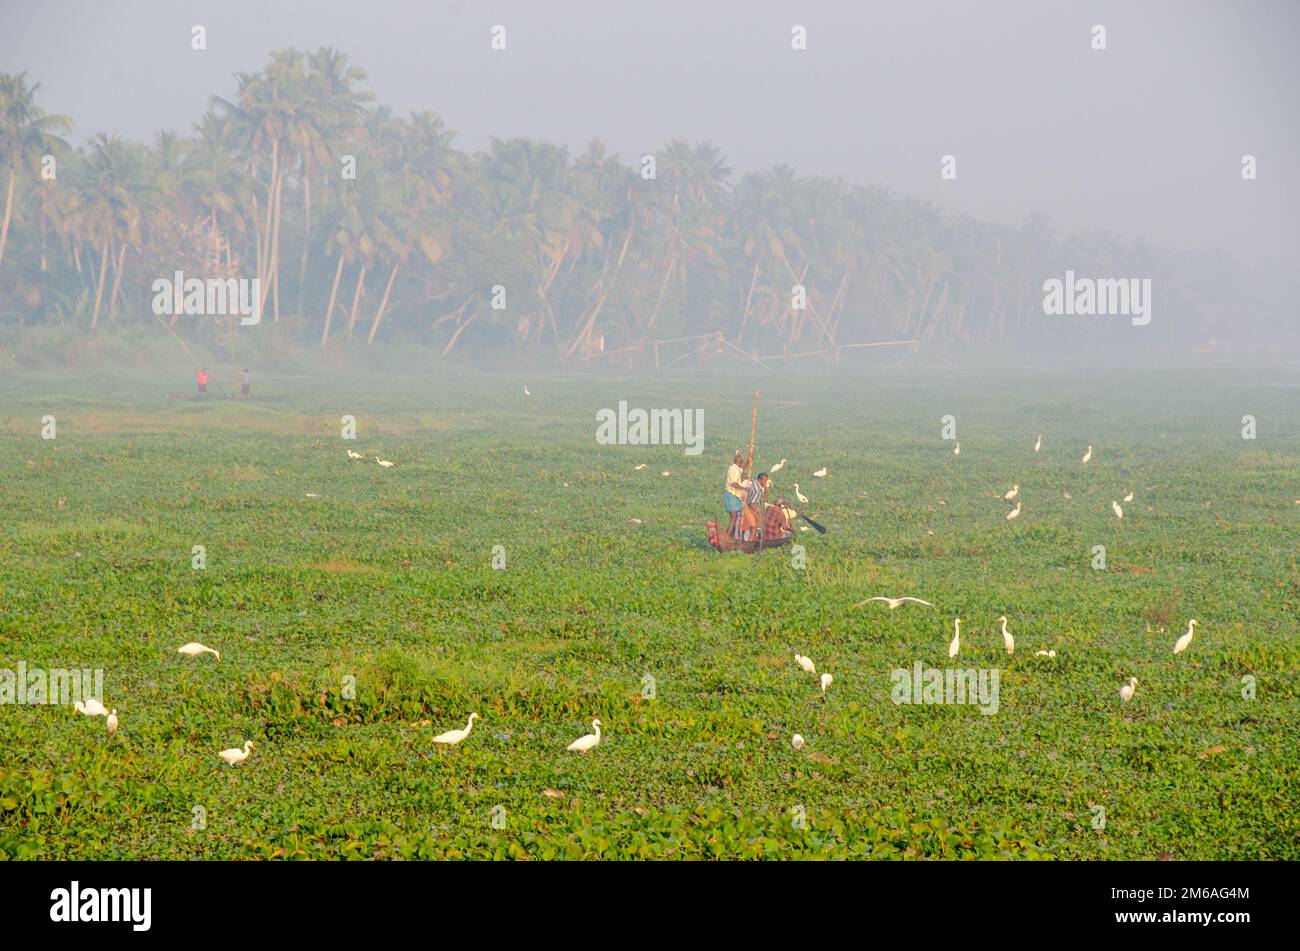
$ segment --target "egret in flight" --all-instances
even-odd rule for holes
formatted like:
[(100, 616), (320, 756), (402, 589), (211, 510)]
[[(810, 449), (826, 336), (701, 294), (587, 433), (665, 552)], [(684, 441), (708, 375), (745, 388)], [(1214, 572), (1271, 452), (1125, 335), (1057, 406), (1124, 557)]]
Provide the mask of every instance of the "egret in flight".
[(885, 601), (891, 610), (895, 609), (905, 602), (912, 602), (927, 606), (933, 606), (931, 603), (915, 597), (907, 596), (897, 598), (893, 598), (885, 596), (874, 596), (854, 605), (854, 607), (860, 607), (870, 602), (877, 601)]

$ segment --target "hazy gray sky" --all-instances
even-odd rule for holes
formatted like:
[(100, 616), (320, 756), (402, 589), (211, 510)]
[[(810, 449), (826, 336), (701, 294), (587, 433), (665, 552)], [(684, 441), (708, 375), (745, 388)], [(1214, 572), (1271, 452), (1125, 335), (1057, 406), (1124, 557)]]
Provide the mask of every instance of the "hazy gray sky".
[[(580, 148), (597, 135), (628, 162), (673, 136), (712, 140), (740, 173), (788, 161), (805, 174), (818, 173), (889, 186), (984, 220), (1018, 223), (1030, 212), (1043, 212), (1062, 232), (1088, 227), (1183, 248), (1222, 247), (1242, 258), (1300, 259), (1300, 108), (1300, 4), (1291, 0), (1136, 0), (1068, 3), (1051, 0), (912, 0), (896, 2), (725, 0), (659, 0), (637, 4), (592, 0), (464, 0), (282, 0), (0, 0), (0, 71), (24, 70), (41, 83), (40, 104), (77, 120), (77, 140), (101, 130), (147, 141), (159, 127), (188, 132), (212, 93), (230, 95), (235, 71), (259, 69), (275, 47), (335, 45), (371, 74), (368, 88), (397, 112), (431, 108), (459, 133), (458, 148), (480, 149), (490, 136), (530, 135)], [(1239, 163), (1244, 152), (1258, 157), (1259, 180), (1242, 182)], [(958, 181), (940, 181), (940, 158), (948, 152), (957, 157)], [(493, 24), (507, 27), (508, 51), (488, 47)], [(207, 27), (207, 51), (190, 50), (190, 28)], [(1090, 49), (1092, 25), (1107, 27), (1107, 51)], [(793, 24), (807, 27), (808, 50), (791, 50)]]

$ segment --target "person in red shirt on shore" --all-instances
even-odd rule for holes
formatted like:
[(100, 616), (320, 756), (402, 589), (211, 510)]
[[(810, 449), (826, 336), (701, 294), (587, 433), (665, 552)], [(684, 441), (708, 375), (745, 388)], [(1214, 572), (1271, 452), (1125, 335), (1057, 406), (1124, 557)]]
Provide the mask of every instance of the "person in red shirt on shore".
[(200, 397), (205, 395), (207, 391), (208, 376), (206, 367), (201, 367), (196, 373), (197, 390)]

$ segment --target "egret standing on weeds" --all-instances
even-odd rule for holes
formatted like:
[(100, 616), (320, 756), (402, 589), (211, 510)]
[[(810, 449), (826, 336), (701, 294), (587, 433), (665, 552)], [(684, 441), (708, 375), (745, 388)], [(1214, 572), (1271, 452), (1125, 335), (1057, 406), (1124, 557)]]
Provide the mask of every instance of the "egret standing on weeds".
[(254, 745), (253, 741), (249, 740), (245, 744), (243, 749), (235, 748), (229, 748), (220, 752), (218, 756), (229, 765), (233, 766), (241, 763), (248, 758)]
[(795, 494), (798, 500), (803, 504), (807, 504), (809, 500), (800, 492), (799, 487), (797, 481), (794, 485)]
[(350, 449), (346, 450), (346, 451), (349, 458), (355, 460), (359, 460), (363, 458), (362, 454), (355, 452)]
[(600, 730), (601, 722), (599, 719), (595, 719), (591, 722), (595, 733), (584, 735), (567, 746), (567, 750), (585, 753), (594, 747), (600, 742), (601, 736)]
[(806, 672), (812, 674), (816, 674), (815, 664), (811, 658), (801, 654), (796, 653), (793, 658), (799, 666)]
[(788, 459), (782, 458), (780, 462), (771, 466), (768, 470), (769, 474), (773, 474), (781, 470), (785, 465)]
[(1022, 507), (1022, 502), (1018, 501), (1015, 508), (1007, 513), (1006, 520), (1012, 520), (1016, 518), (1020, 515)]
[(181, 646), (177, 649), (177, 653), (186, 656), (193, 657), (203, 653), (212, 653), (220, 662), (220, 652), (197, 642), (191, 642)]
[(1199, 622), (1192, 618), (1189, 622), (1187, 632), (1178, 639), (1173, 649), (1173, 654), (1178, 654), (1184, 651), (1190, 644), (1193, 638), (1194, 628)]
[(953, 454), (958, 456), (960, 453), (960, 443), (956, 442), (954, 447)]
[(1126, 703), (1130, 701), (1134, 695), (1135, 689), (1138, 684), (1138, 679), (1135, 677), (1130, 677), (1128, 683), (1123, 686), (1119, 689), (1119, 694), (1122, 700)]
[(104, 716), (109, 712), (100, 701), (93, 698), (91, 698), (84, 702), (80, 701), (75, 701), (73, 705), (75, 711), (87, 716)]
[(820, 679), (821, 692), (824, 694), (833, 681), (833, 676), (829, 673), (822, 673)]
[(1013, 653), (1014, 649), (1014, 639), (1007, 629), (1008, 618), (1004, 615), (999, 618), (1001, 625), (1001, 631), (1003, 638), (1006, 651), (1009, 655)]
[(1081, 460), (1084, 465), (1089, 462), (1092, 456), (1093, 449), (1092, 445), (1088, 445), (1087, 450)]
[(1039, 434), (1035, 443), (1033, 452), (1037, 452), (1040, 451), (1042, 442), (1042, 436), (1043, 435)]
[(813, 472), (814, 477), (822, 478), (826, 476), (827, 472), (826, 466), (819, 469)]
[(106, 721), (107, 730), (110, 735), (115, 733), (118, 728), (119, 722), (116, 709), (114, 708), (109, 714)]
[(960, 618), (955, 618), (954, 625), (954, 636), (951, 641), (948, 648), (948, 657), (956, 657), (960, 649)]
[(391, 467), (395, 464), (390, 461), (380, 459), (377, 455), (374, 460), (382, 467), (387, 468)]
[(1015, 499), (1019, 492), (1020, 488), (1018, 484), (1013, 484), (1013, 487), (1008, 492), (1004, 494), (1003, 498), (1008, 501)]
[(471, 713), (465, 728), (445, 732), (437, 736), (433, 737), (432, 742), (436, 744), (451, 746), (458, 744), (466, 738), (470, 734), (474, 720), (480, 718), (477, 713)]
[(1116, 500), (1112, 500), (1111, 507), (1117, 518), (1122, 520), (1123, 516), (1123, 510)]

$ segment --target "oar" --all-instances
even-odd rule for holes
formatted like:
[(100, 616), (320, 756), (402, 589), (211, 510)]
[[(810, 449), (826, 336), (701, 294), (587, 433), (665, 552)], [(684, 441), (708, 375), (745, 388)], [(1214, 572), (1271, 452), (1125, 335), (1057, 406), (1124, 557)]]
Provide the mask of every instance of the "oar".
[(827, 534), (827, 529), (817, 522), (803, 514), (799, 514), (798, 517), (804, 520), (815, 529), (819, 534)]

